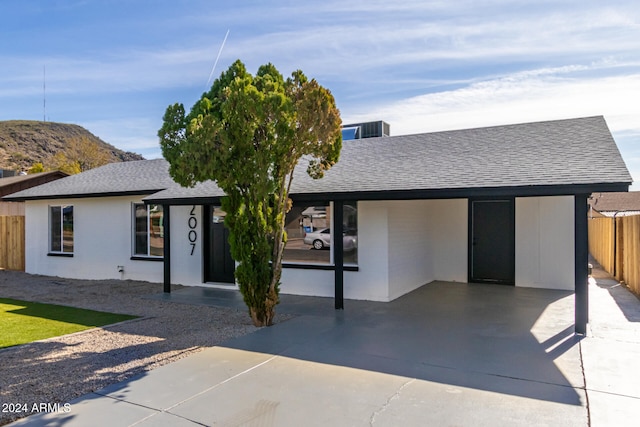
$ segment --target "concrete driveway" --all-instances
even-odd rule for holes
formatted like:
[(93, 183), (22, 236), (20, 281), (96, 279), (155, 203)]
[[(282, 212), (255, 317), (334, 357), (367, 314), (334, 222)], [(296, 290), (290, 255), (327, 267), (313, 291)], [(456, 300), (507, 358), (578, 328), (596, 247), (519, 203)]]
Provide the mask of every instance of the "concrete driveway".
[[(605, 280), (590, 285), (591, 307), (590, 337), (581, 339), (573, 335), (574, 302), (572, 293), (491, 285), (433, 282), (391, 303), (345, 301), (345, 311), (334, 311), (332, 299), (284, 296), (278, 312), (298, 314), (295, 318), (261, 330), (81, 398), (71, 403), (69, 413), (34, 415), (14, 425), (194, 426), (199, 425), (250, 426), (421, 426), (546, 425), (561, 426), (636, 425), (639, 404), (640, 302), (627, 291)], [(163, 297), (186, 303), (239, 306), (243, 303), (235, 292), (197, 288), (191, 288)]]

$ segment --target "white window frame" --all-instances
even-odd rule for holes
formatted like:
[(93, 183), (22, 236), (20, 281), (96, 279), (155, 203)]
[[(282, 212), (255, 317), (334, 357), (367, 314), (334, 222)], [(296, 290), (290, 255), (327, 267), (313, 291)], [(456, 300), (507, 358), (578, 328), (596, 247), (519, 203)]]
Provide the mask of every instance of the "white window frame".
[[(72, 241), (72, 251), (65, 251), (64, 236), (64, 222), (65, 209), (69, 207), (73, 209), (72, 216), (72, 227), (73, 227), (75, 212), (74, 205), (70, 204), (62, 205), (48, 205), (48, 231), (49, 235), (48, 242), (48, 253), (54, 255), (58, 255), (73, 256), (74, 252), (75, 244), (74, 240), (75, 228), (73, 228)], [(55, 250), (53, 247), (53, 233), (53, 209), (57, 208), (60, 209), (60, 222), (59, 239), (60, 250)]]
[[(151, 223), (151, 206), (160, 206), (162, 205), (149, 204), (134, 202), (132, 205), (132, 237), (131, 248), (132, 258), (143, 258), (158, 260), (162, 260), (165, 255), (151, 255), (151, 235), (150, 231)], [(138, 206), (144, 206), (146, 211), (146, 253), (144, 254), (136, 253), (137, 225), (136, 211)]]

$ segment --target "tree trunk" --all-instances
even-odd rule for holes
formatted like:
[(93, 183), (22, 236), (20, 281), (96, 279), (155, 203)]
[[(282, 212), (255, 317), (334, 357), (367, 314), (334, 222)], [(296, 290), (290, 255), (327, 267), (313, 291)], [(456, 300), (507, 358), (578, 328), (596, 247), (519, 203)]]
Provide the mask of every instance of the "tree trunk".
[(266, 297), (266, 298), (262, 307), (249, 307), (250, 314), (253, 324), (257, 327), (272, 326), (275, 316), (275, 307), (278, 302), (278, 296), (277, 292), (270, 290)]

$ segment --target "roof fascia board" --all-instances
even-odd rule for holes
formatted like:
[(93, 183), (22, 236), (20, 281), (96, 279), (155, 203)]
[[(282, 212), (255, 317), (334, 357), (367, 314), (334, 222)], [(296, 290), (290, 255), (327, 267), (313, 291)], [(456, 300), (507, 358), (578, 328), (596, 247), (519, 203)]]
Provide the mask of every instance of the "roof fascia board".
[(117, 192), (100, 192), (92, 193), (70, 194), (67, 195), (63, 194), (40, 196), (12, 197), (11, 195), (3, 197), (2, 200), (7, 201), (16, 201), (20, 202), (27, 201), (44, 200), (67, 199), (99, 198), (104, 197), (130, 196), (145, 195), (153, 194), (161, 190), (154, 189), (156, 190), (145, 190)]
[(220, 205), (220, 197), (194, 197), (192, 198), (146, 198), (142, 201), (146, 204), (168, 205), (175, 206), (200, 205)]
[(485, 188), (471, 188), (427, 190), (410, 190), (358, 192), (341, 193), (291, 194), (291, 198), (294, 202), (307, 201), (334, 200), (402, 200), (427, 199), (448, 199), (482, 197), (525, 197), (548, 196), (557, 196), (583, 194), (590, 194), (594, 192), (628, 192), (629, 183), (606, 183), (602, 184), (582, 184), (566, 185), (497, 187)]
[[(590, 194), (594, 192), (628, 192), (629, 183), (601, 183), (599, 184), (582, 184), (538, 186), (522, 186), (504, 187), (416, 190), (377, 191), (326, 193), (300, 193), (290, 194), (290, 198), (295, 202), (308, 202), (334, 200), (352, 201), (357, 200), (403, 200), (426, 199), (445, 199), (483, 197), (520, 197), (553, 196), (584, 194)], [(157, 198), (150, 197), (143, 201), (148, 204), (183, 205), (203, 205), (220, 203), (220, 197), (199, 198)]]

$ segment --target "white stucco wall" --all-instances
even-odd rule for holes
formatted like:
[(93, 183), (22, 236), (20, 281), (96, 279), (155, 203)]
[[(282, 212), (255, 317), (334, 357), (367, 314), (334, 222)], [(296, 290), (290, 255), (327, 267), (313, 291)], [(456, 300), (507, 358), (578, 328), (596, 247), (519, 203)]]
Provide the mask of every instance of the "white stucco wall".
[(388, 300), (392, 300), (434, 280), (429, 221), (430, 214), (427, 202), (422, 200), (387, 202), (389, 213), (388, 227), (389, 231), (389, 252), (388, 256), (389, 274), (389, 293)]
[(467, 199), (453, 199), (451, 200), (419, 200), (386, 202), (389, 208), (389, 300), (392, 300), (434, 280), (466, 282), (467, 275)]
[[(154, 282), (163, 282), (163, 262), (131, 260), (132, 249), (132, 202), (141, 203), (141, 197), (126, 197), (91, 198), (26, 202), (26, 252), (25, 256), (26, 272), (30, 273), (82, 279), (121, 279), (144, 280)], [(48, 206), (74, 205), (74, 257), (49, 256), (49, 229)], [(124, 266), (124, 273), (118, 273), (118, 266)]]
[(350, 295), (358, 296), (357, 299), (364, 299), (378, 301), (389, 301), (389, 265), (388, 261), (390, 252), (389, 243), (390, 237), (388, 227), (389, 217), (388, 202), (365, 201), (358, 203), (358, 262), (359, 270), (357, 274), (345, 275), (345, 297), (352, 298)]
[(429, 200), (427, 204), (430, 252), (430, 257), (433, 264), (434, 280), (461, 282), (467, 282), (468, 248), (468, 199), (449, 199), (447, 200)]
[(575, 260), (574, 237), (574, 201), (572, 196), (516, 198), (516, 247), (515, 278), (516, 286), (570, 290), (574, 290), (574, 264)]

